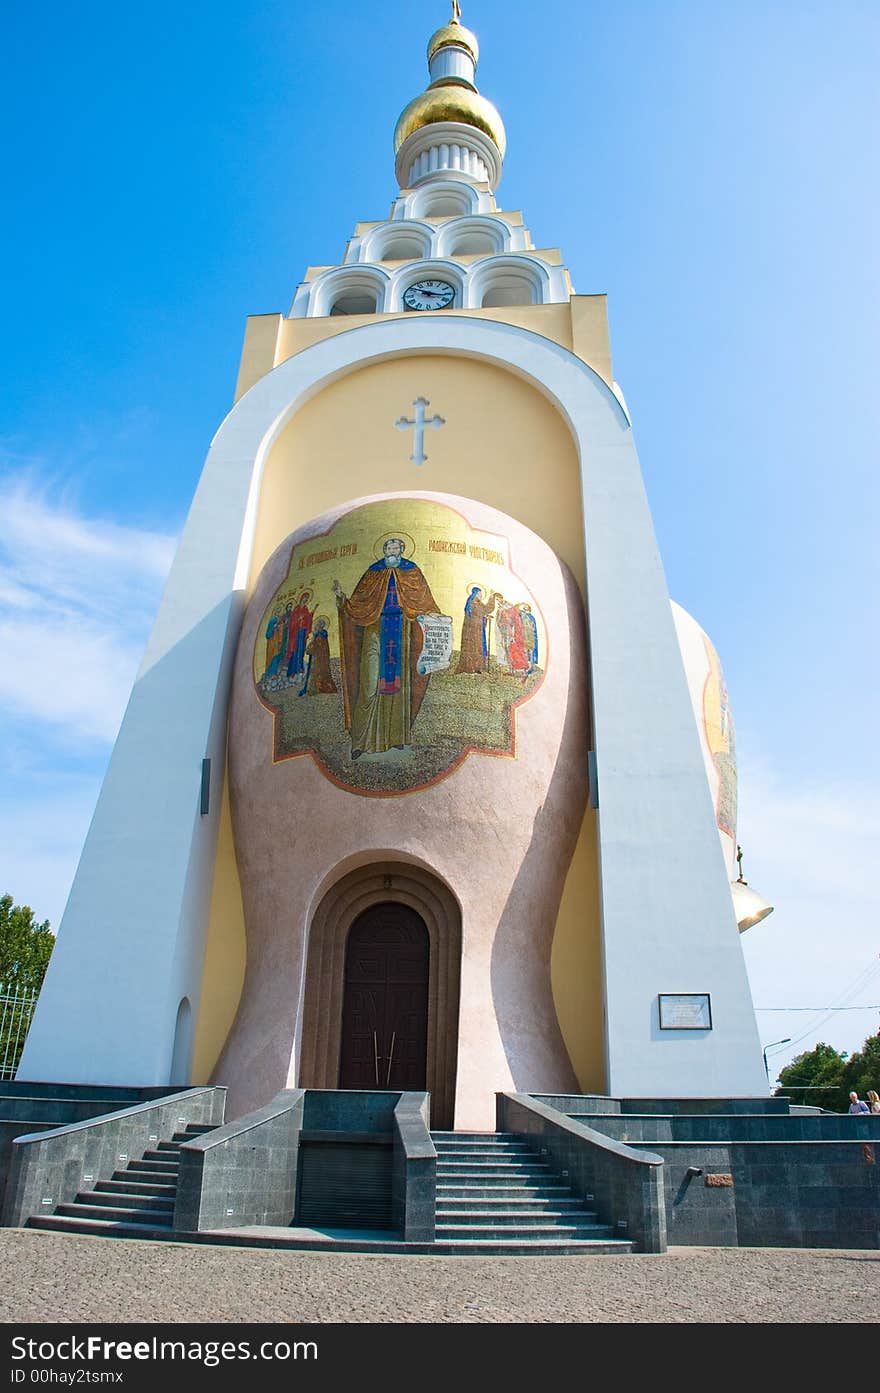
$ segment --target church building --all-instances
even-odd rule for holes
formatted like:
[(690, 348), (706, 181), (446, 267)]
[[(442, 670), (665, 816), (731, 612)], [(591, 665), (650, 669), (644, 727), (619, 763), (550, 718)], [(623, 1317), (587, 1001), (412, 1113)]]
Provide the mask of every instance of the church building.
[(476, 86), (479, 46), (458, 8), (427, 44), (428, 84), (399, 115), (393, 141), (396, 190), (387, 217), (357, 222), (336, 261), (307, 268), (287, 312), (248, 318), (234, 403), (214, 435), (98, 800), (18, 1075), (19, 1079), (142, 1085), (219, 1083), (227, 1088), (227, 1117), (239, 1118), (286, 1088), (428, 1090), (434, 1127), (491, 1130), (497, 1092), (701, 1098), (766, 1094), (765, 1071), (738, 932), (770, 911), (737, 875), (735, 745), (724, 679), (712, 642), (668, 594), (625, 400), (613, 376), (605, 296), (576, 291), (560, 249), (534, 246), (524, 215), (498, 203), (506, 141), (502, 116)]

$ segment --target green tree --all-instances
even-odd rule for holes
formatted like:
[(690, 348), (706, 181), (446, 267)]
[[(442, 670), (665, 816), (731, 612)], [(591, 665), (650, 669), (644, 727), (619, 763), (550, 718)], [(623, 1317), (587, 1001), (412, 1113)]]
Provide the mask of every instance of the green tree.
[(860, 1051), (853, 1054), (846, 1063), (843, 1078), (843, 1085), (846, 1096), (852, 1090), (856, 1091), (860, 1098), (864, 1100), (869, 1089), (873, 1089), (880, 1094), (880, 1034), (875, 1034), (866, 1039)]
[(0, 1078), (14, 1078), (31, 1018), (33, 1002), (42, 984), (55, 941), (47, 920), (38, 924), (30, 906), (16, 906), (9, 894), (0, 896)]
[(0, 985), (6, 993), (15, 990), (40, 990), (55, 941), (47, 921), (36, 922), (33, 910), (28, 906), (16, 906), (11, 896), (7, 894), (0, 897)]
[(812, 1050), (802, 1053), (780, 1071), (776, 1096), (785, 1095), (792, 1103), (815, 1105), (830, 1111), (845, 1112), (848, 1105), (848, 1089), (844, 1081), (846, 1056), (829, 1045), (820, 1042)]

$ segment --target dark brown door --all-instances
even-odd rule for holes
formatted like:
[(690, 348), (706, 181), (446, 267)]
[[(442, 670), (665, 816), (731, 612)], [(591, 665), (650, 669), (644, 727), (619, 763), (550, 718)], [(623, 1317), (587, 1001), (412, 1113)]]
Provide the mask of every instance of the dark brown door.
[(374, 905), (356, 919), (349, 933), (346, 958), (339, 1087), (353, 1089), (423, 1090), (426, 1086), (429, 941), (426, 925), (416, 912), (401, 904), (389, 903)]

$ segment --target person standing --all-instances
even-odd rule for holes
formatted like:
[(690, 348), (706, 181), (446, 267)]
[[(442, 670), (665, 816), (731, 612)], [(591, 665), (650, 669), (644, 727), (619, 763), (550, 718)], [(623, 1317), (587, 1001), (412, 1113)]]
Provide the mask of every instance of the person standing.
[(849, 1095), (850, 1101), (849, 1110), (849, 1114), (868, 1114), (870, 1110), (867, 1103), (859, 1099), (857, 1092), (853, 1091)]
[(880, 1114), (880, 1096), (875, 1089), (867, 1090), (866, 1099), (872, 1114)]

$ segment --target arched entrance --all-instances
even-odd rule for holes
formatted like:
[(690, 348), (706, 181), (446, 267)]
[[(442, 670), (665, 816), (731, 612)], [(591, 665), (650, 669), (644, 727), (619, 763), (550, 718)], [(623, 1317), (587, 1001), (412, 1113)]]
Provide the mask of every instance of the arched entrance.
[(375, 1088), (378, 1068), (379, 1087), (430, 1091), (432, 1127), (453, 1128), (458, 1040), (461, 955), (461, 913), (455, 897), (441, 881), (417, 865), (386, 861), (362, 866), (342, 877), (325, 895), (315, 911), (309, 931), (298, 1085), (311, 1088)]
[(339, 1088), (374, 1088), (424, 1090), (427, 1082), (427, 1052), (429, 941), (425, 923), (413, 909), (401, 903), (383, 902), (369, 908), (356, 919), (349, 932), (346, 956), (339, 1080)]
[(190, 1061), (192, 1049), (192, 1014), (190, 1000), (183, 996), (178, 1007), (172, 1051), (172, 1059), (169, 1080), (171, 1084), (185, 1084), (190, 1082)]

